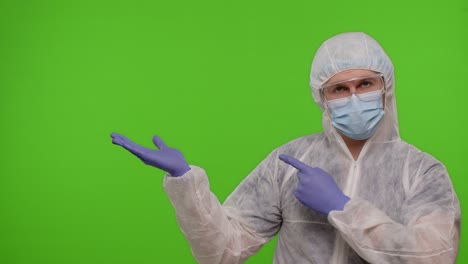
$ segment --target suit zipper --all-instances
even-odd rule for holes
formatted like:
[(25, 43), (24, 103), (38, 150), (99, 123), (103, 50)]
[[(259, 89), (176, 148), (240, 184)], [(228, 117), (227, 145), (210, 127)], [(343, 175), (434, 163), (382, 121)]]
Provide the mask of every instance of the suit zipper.
[[(349, 247), (339, 233), (338, 229), (337, 231), (335, 239), (335, 245), (333, 254), (329, 264), (345, 264), (347, 259), (347, 255), (346, 253)], [(357, 178), (359, 174), (359, 168), (357, 162), (353, 161), (352, 169), (348, 175), (348, 180), (347, 178), (345, 189), (344, 187), (343, 193), (351, 198), (353, 197), (356, 192), (358, 179)]]

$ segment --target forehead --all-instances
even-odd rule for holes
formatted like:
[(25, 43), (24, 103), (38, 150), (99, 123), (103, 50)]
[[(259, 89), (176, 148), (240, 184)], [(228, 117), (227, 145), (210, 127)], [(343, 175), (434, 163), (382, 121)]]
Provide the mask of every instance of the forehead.
[(326, 82), (325, 81), (324, 85), (339, 82), (345, 81), (350, 79), (368, 76), (376, 73), (375, 71), (363, 69), (352, 69), (344, 71), (343, 71), (336, 74), (332, 77)]

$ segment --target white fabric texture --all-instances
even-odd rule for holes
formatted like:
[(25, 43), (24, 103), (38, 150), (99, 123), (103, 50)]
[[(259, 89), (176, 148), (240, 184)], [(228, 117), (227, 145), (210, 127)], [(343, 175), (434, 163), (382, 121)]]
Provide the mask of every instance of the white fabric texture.
[[(385, 114), (376, 132), (366, 143), (357, 160), (353, 159), (342, 139), (331, 124), (328, 111), (323, 111), (323, 132), (299, 138), (275, 149), (247, 176), (222, 205), (210, 191), (207, 175), (204, 170), (196, 166), (181, 177), (164, 176), (164, 187), (175, 209), (178, 222), (191, 247), (193, 255), (199, 263), (242, 263), (279, 232), (273, 263), (280, 264), (297, 263), (454, 263), (458, 252), (460, 229), (460, 209), (458, 200), (445, 167), (437, 160), (399, 138), (394, 88), (394, 76), (392, 63), (378, 43), (365, 33), (344, 33), (327, 40), (318, 50), (313, 62), (310, 81), (313, 97), (321, 108), (326, 109), (320, 100), (319, 87), (335, 74), (348, 69), (367, 69), (383, 73), (387, 89), (385, 97)], [(331, 174), (339, 187), (351, 198), (342, 211), (332, 211), (327, 217), (314, 212), (300, 203), (292, 193), (297, 185), (296, 169), (278, 160), (278, 154), (286, 154), (297, 158), (312, 167), (319, 167)]]

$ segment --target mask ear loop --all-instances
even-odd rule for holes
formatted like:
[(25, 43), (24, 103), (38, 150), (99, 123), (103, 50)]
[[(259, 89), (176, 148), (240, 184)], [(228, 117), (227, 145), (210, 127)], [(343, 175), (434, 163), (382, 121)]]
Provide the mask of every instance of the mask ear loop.
[(385, 114), (387, 106), (386, 101), (387, 101), (386, 96), (387, 96), (386, 89), (385, 79), (382, 73), (380, 73), (381, 75), (382, 80), (383, 84), (383, 91), (382, 95), (383, 94), (382, 98), (383, 102), (383, 110)]
[(325, 97), (323, 93), (323, 88), (320, 88), (320, 94), (322, 102), (324, 105), (324, 111), (326, 112), (325, 116), (326, 116), (327, 119), (328, 117), (328, 123), (329, 121), (331, 125), (332, 120), (331, 113), (331, 111), (326, 101)]

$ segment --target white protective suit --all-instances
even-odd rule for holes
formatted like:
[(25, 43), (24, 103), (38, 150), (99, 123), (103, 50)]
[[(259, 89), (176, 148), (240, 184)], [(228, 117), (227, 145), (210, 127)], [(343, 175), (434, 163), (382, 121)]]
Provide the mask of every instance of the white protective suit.
[[(323, 110), (323, 133), (298, 138), (274, 150), (251, 172), (222, 205), (210, 191), (208, 179), (203, 169), (192, 165), (191, 170), (181, 177), (164, 176), (164, 187), (175, 209), (179, 224), (190, 244), (194, 257), (201, 263), (242, 263), (279, 232), (279, 237), (274, 256), (274, 263), (283, 264), (320, 263), (454, 263), (457, 255), (460, 230), (460, 212), (459, 203), (444, 165), (434, 158), (399, 138), (394, 88), (394, 73), (392, 63), (378, 43), (365, 33), (343, 33), (328, 40), (318, 49), (312, 65), (311, 84), (313, 97)], [(335, 74), (348, 69), (367, 69), (383, 73), (386, 87), (384, 116), (375, 134), (366, 142), (358, 159), (354, 160), (341, 137), (331, 124), (329, 114), (320, 98), (319, 87)], [(292, 156), (313, 167), (319, 167), (331, 174), (337, 184), (351, 200), (346, 204), (343, 211), (331, 211), (328, 217), (317, 213), (306, 207), (295, 198), (293, 192), (297, 185), (296, 169), (277, 158), (282, 153)]]

